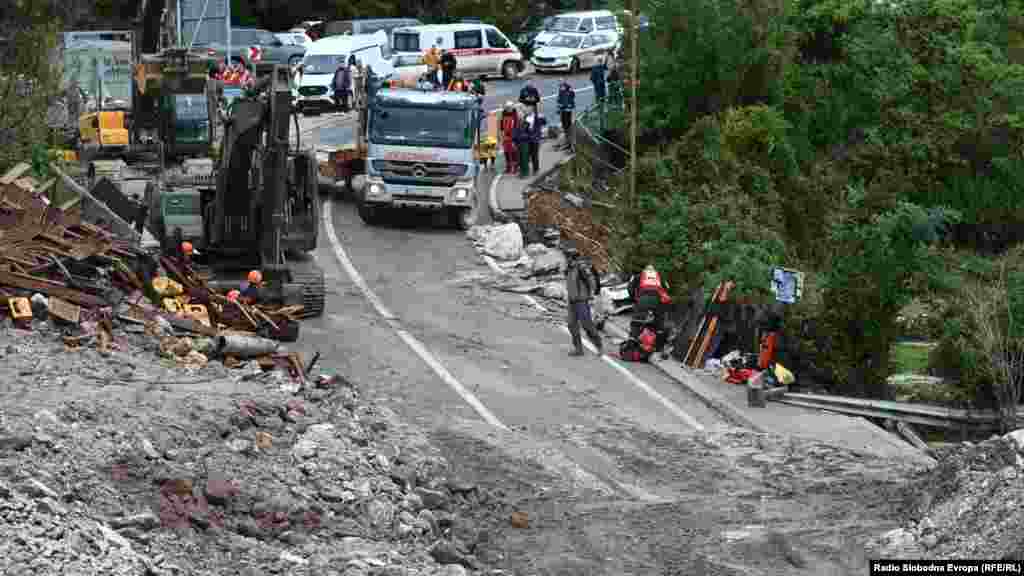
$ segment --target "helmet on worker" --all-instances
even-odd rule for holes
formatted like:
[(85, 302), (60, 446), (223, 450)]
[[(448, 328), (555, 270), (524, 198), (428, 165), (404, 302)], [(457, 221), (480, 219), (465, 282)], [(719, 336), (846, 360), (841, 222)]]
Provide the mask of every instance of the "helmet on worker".
[(260, 285), (263, 281), (262, 273), (258, 270), (253, 270), (248, 273), (247, 280), (250, 285)]
[(194, 251), (194, 247), (191, 243), (186, 241), (187, 242), (182, 242), (181, 247), (182, 253), (186, 255), (192, 255)]

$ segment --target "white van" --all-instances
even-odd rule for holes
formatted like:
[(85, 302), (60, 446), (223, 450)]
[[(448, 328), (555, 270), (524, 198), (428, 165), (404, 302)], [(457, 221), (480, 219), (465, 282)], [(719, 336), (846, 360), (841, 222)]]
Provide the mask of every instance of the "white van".
[(298, 97), (296, 105), (301, 112), (334, 108), (332, 79), (338, 68), (353, 56), (365, 65), (369, 66), (377, 76), (383, 79), (389, 77), (394, 71), (391, 60), (387, 33), (382, 30), (372, 34), (329, 37), (312, 43), (304, 56), (297, 89)]
[(500, 75), (507, 79), (514, 79), (524, 70), (524, 62), (522, 53), (500, 30), (491, 25), (470, 22), (457, 24), (431, 25), (397, 28), (392, 33), (392, 49), (396, 55), (418, 54), (422, 55), (434, 45), (443, 50), (451, 50), (456, 59), (457, 72), (467, 77), (482, 77)]
[(615, 15), (609, 10), (601, 10), (597, 11), (563, 13), (556, 16), (547, 27), (534, 38), (535, 47), (546, 45), (552, 39), (560, 33), (573, 33), (588, 34), (592, 33), (613, 34), (617, 37), (621, 31), (619, 22)]

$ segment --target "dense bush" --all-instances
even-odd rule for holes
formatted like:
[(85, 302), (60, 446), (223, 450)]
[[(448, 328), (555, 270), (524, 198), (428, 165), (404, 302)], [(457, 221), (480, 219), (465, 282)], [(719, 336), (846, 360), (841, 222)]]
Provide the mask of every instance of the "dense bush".
[[(736, 280), (742, 293), (765, 292), (771, 266), (784, 263), (820, 278), (812, 301), (793, 310), (829, 334), (817, 340), (814, 356), (830, 368), (835, 382), (848, 383), (849, 367), (859, 367), (861, 377), (852, 392), (884, 397), (890, 345), (901, 332), (895, 318), (914, 297), (944, 295), (952, 302), (957, 285), (944, 275), (942, 241), (968, 239), (963, 227), (983, 230), (981, 235), (1004, 234), (1023, 224), (1024, 118), (1017, 111), (1024, 102), (1024, 68), (1015, 47), (1024, 45), (1021, 2), (1001, 0), (908, 0), (890, 4), (866, 0), (796, 0), (786, 3), (689, 0), (646, 4), (653, 28), (639, 37), (641, 57), (639, 123), (643, 143), (635, 202), (627, 202), (623, 182), (616, 199), (627, 207), (615, 214), (618, 260), (634, 265), (653, 259), (682, 290), (699, 285), (708, 290), (722, 277)], [(973, 386), (986, 387), (980, 375)]]

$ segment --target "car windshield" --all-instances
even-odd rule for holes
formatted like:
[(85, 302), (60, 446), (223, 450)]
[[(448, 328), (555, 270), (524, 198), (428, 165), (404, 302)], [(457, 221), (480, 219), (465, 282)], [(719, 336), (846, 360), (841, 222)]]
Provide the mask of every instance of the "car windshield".
[(579, 18), (571, 17), (556, 17), (551, 23), (547, 30), (554, 31), (569, 32), (573, 32), (577, 30), (579, 26), (580, 20)]
[(453, 110), (419, 107), (383, 107), (375, 110), (370, 123), (370, 141), (377, 144), (442, 147), (467, 149), (473, 146), (472, 110)]
[(306, 74), (333, 74), (347, 59), (347, 55), (332, 55), (322, 54), (320, 55), (307, 55), (303, 61), (303, 72)]
[(578, 36), (564, 35), (558, 35), (549, 42), (549, 46), (553, 47), (578, 49), (582, 41), (582, 37)]

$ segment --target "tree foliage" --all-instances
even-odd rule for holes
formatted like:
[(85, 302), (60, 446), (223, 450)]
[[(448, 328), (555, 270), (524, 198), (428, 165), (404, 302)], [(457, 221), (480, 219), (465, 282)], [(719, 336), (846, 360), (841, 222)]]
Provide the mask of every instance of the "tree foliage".
[(47, 108), (58, 95), (60, 87), (59, 71), (54, 67), (58, 21), (52, 20), (53, 14), (45, 3), (23, 2), (16, 3), (13, 10), (8, 6), (8, 29), (0, 32), (7, 40), (0, 66), (0, 173), (20, 161), (30, 161), (44, 153), (49, 142), (49, 130), (47, 126)]
[(799, 309), (827, 330), (831, 344), (826, 360), (839, 383), (848, 381), (845, 367), (859, 366), (866, 371), (864, 394), (882, 397), (896, 315), (913, 297), (956, 288), (943, 280), (941, 243), (971, 226), (998, 230), (1010, 223), (1024, 226), (1024, 118), (1019, 111), (1024, 103), (1024, 13), (1020, 0), (902, 0), (896, 4), (866, 0), (792, 0), (783, 3), (693, 0), (666, 2), (640, 2), (652, 26), (638, 37), (640, 55), (639, 130), (643, 134), (636, 201), (630, 203), (622, 182), (616, 203), (627, 207), (614, 216), (621, 234), (616, 235), (618, 260), (635, 264), (652, 258), (669, 271), (681, 289), (701, 285), (709, 291), (720, 277), (731, 277), (746, 294), (766, 291), (770, 267), (782, 263), (805, 270), (817, 280), (812, 297)]

